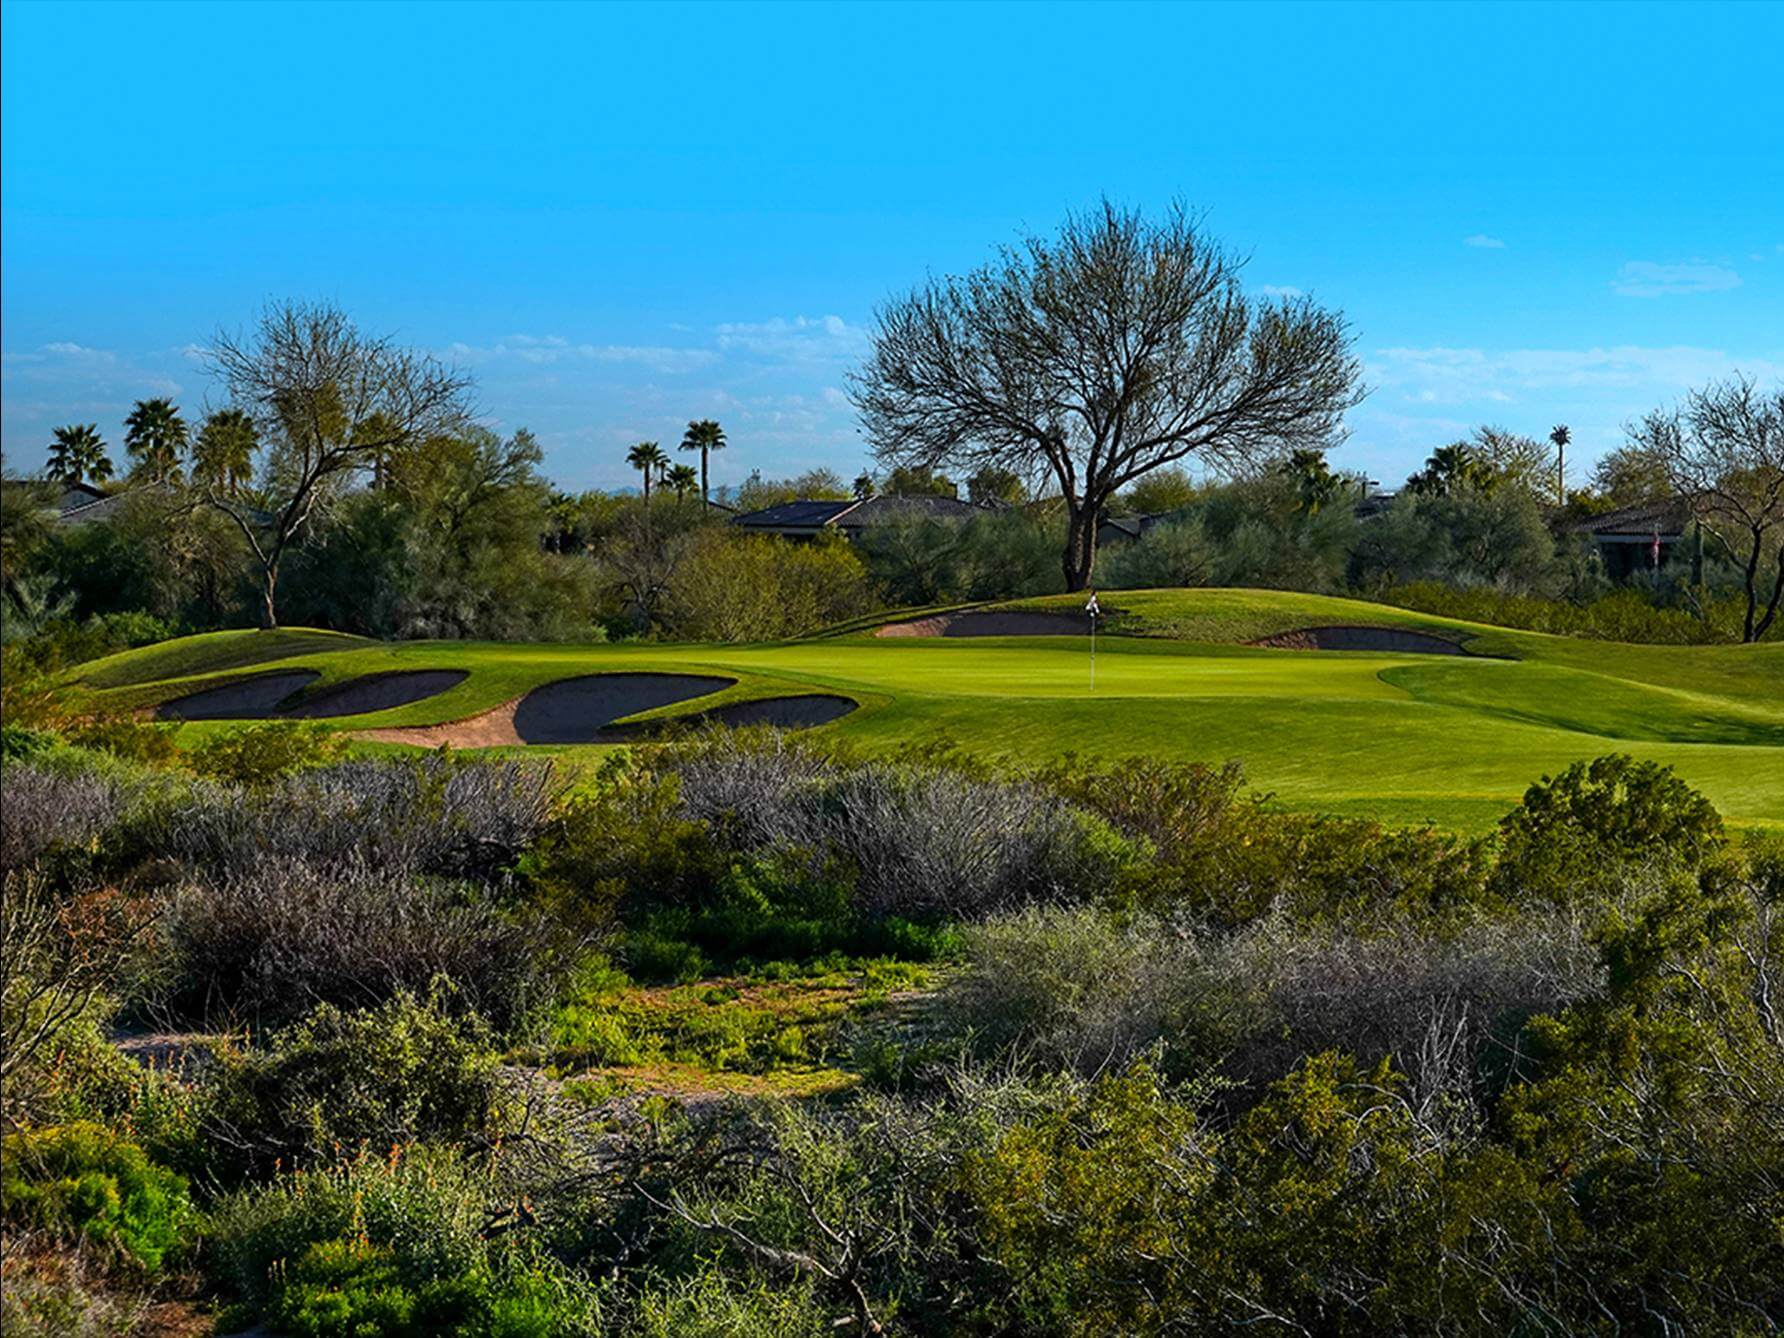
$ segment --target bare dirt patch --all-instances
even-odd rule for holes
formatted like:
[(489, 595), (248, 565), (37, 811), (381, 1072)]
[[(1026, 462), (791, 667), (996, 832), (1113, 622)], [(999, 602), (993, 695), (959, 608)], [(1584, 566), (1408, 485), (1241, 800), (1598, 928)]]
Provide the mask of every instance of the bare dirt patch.
[(469, 676), (466, 670), (426, 670), (394, 672), (363, 676), (328, 689), (279, 714), (293, 718), (331, 718), (365, 714), (411, 704), (439, 694), (463, 682)]
[(1089, 616), (1040, 612), (1003, 611), (977, 611), (934, 615), (910, 621), (884, 625), (874, 632), (875, 637), (951, 637), (1085, 635), (1089, 632)]
[(376, 729), (358, 732), (358, 738), (431, 747), (446, 745), (463, 748), (511, 745), (571, 744), (610, 741), (619, 735), (607, 727), (624, 717), (713, 693), (734, 684), (733, 679), (702, 675), (610, 673), (562, 680), (538, 687), (521, 698), (469, 719), (436, 726)]
[(154, 711), (155, 719), (170, 720), (266, 719), (277, 714), (277, 707), (282, 701), (320, 676), (315, 670), (292, 670), (254, 676), (225, 685), (196, 692), (159, 705)]
[(1248, 644), (1273, 649), (1462, 655), (1469, 654), (1460, 644), (1437, 635), (1401, 629), (1347, 625), (1337, 625), (1293, 630), (1258, 639)]

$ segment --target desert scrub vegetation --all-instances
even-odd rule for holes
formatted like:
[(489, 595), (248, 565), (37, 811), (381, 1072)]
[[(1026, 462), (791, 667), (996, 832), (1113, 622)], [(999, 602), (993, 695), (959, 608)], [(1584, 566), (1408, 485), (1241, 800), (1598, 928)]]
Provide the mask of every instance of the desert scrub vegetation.
[(4, 824), (5, 1221), (8, 1331), (126, 1331), (157, 1297), (205, 1297), (220, 1325), (301, 1334), (1157, 1333), (1261, 1325), (1317, 1333), (1763, 1331), (1784, 1321), (1784, 1058), (1780, 938), (1784, 840), (1728, 830), (1711, 806), (1662, 767), (1605, 757), (1538, 781), (1489, 838), (1285, 813), (1246, 788), (1242, 770), (1129, 759), (1004, 769), (944, 747), (873, 759), (747, 730), (641, 745), (588, 770), (450, 756), (333, 760), (230, 777), (117, 760), (59, 738), (7, 764)]

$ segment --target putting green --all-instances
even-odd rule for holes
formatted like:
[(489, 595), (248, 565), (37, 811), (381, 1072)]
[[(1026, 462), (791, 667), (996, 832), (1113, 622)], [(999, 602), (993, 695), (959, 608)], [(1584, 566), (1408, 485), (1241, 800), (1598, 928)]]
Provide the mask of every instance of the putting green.
[[(1489, 827), (1534, 779), (1579, 760), (1618, 750), (1672, 765), (1739, 824), (1784, 826), (1784, 646), (1660, 647), (1586, 641), (1466, 623), (1350, 600), (1261, 590), (1115, 592), (1104, 600), (1110, 634), (1097, 637), (1094, 690), (1087, 637), (874, 638), (868, 625), (827, 637), (775, 645), (660, 644), (538, 645), (370, 642), (304, 630), (216, 633), (129, 652), (82, 667), (82, 678), (120, 702), (142, 707), (253, 673), (298, 667), (320, 671), (311, 694), (367, 673), (463, 668), (470, 676), (437, 696), (393, 709), (327, 723), (346, 730), (444, 724), (490, 711), (558, 678), (601, 672), (713, 673), (737, 680), (723, 691), (635, 716), (633, 721), (688, 716), (738, 702), (824, 690), (853, 698), (861, 708), (821, 730), (872, 752), (943, 739), (992, 757), (1034, 762), (1069, 752), (1102, 758), (1141, 753), (1205, 762), (1239, 758), (1252, 781), (1291, 807), (1477, 830)], [(1425, 632), (1463, 642), (1470, 655), (1275, 650), (1243, 644), (1276, 633), (1323, 626), (1372, 626)], [(1024, 609), (1076, 610), (1071, 597), (1021, 603)], [(206, 721), (181, 727), (198, 735), (236, 726)]]

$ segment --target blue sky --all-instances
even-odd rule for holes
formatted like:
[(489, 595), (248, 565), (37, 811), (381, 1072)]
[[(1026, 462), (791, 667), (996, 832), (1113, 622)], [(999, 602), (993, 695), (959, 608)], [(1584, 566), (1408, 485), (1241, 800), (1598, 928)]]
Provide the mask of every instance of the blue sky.
[(451, 357), (473, 373), (490, 423), (538, 431), (552, 477), (571, 487), (629, 483), (623, 448), (642, 437), (676, 441), (689, 417), (718, 416), (733, 442), (714, 467), (721, 482), (826, 464), (852, 476), (865, 453), (842, 389), (881, 299), (932, 272), (956, 272), (1101, 196), (1153, 208), (1177, 197), (1206, 212), (1210, 230), (1250, 256), (1249, 283), (1309, 292), (1348, 313), (1373, 387), (1334, 462), (1397, 482), (1435, 446), (1484, 421), (1539, 435), (1570, 422), (1582, 457), (1613, 447), (1627, 418), (1734, 367), (1771, 379), (1784, 373), (1784, 6), (910, 5), (84, 5), (6, 0), (0, 37), (0, 268), (6, 465), (34, 470), (54, 423), (96, 420), (115, 446), (132, 399), (170, 393), (195, 412), (208, 393), (195, 348), (282, 295), (336, 300), (370, 328)]

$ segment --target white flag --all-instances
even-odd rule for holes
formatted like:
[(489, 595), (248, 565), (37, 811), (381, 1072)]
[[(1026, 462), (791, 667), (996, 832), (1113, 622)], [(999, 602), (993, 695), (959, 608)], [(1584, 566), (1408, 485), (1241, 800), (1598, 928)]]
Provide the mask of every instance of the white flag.
[(1100, 608), (1096, 594), (1093, 592), (1090, 596), (1086, 606), (1086, 611), (1093, 619), (1100, 616)]

